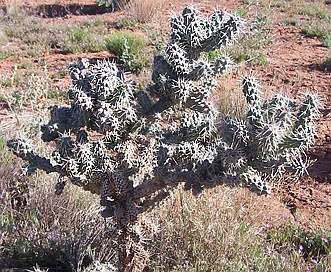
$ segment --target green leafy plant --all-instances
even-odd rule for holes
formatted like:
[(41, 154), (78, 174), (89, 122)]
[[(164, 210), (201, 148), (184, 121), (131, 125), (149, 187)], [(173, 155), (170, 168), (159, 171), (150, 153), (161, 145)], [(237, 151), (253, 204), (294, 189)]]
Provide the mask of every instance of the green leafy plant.
[(96, 0), (96, 4), (100, 6), (105, 6), (107, 8), (112, 8), (112, 10), (114, 10), (123, 9), (125, 6), (130, 0)]
[(330, 28), (331, 18), (330, 13), (327, 6), (320, 5), (314, 6), (309, 6), (309, 10), (310, 12), (309, 14), (311, 17), (308, 23), (303, 23), (302, 26), (302, 33), (308, 36), (309, 37), (318, 37), (322, 39), (322, 46), (329, 47), (330, 47), (331, 26)]
[(1, 152), (5, 149), (6, 143), (6, 142), (2, 136), (0, 136), (0, 152)]
[(155, 47), (156, 51), (161, 52), (162, 48), (163, 49), (166, 42), (163, 37), (162, 34), (162, 30), (160, 31), (156, 31), (150, 32), (148, 27), (145, 27), (146, 33), (147, 31), (148, 39), (150, 44)]
[[(269, 64), (269, 60), (267, 56), (266, 47), (270, 42), (270, 30), (268, 30), (268, 20), (266, 16), (262, 15), (256, 15), (254, 19), (251, 22), (250, 28), (244, 31), (235, 44), (227, 46), (224, 50), (227, 54), (231, 56), (236, 63), (246, 62), (260, 65), (264, 65)], [(243, 13), (242, 11), (239, 13)]]
[(119, 57), (120, 62), (123, 64), (123, 68), (133, 71), (137, 71), (141, 70), (144, 66), (144, 60), (140, 57), (144, 54), (144, 50), (148, 44), (148, 40), (142, 35), (128, 31), (116, 31), (113, 36), (110, 37), (105, 40), (105, 44), (108, 51), (114, 54)]
[(0, 60), (6, 59), (7, 58), (13, 54), (9, 51), (7, 50), (0, 50)]
[[(170, 38), (162, 53), (154, 58), (152, 77), (145, 90), (135, 93), (135, 84), (129, 75), (118, 68), (115, 63), (105, 61), (92, 65), (86, 58), (70, 65), (70, 74), (74, 85), (67, 91), (72, 103), (70, 107), (53, 106), (50, 121), (41, 127), (43, 142), (54, 142), (55, 149), (51, 157), (43, 157), (36, 154), (28, 140), (21, 138), (9, 140), (7, 144), (14, 154), (28, 162), (23, 172), (30, 175), (38, 169), (58, 173), (60, 177), (55, 190), (60, 194), (68, 180), (85, 190), (101, 195), (101, 205), (106, 208), (100, 213), (103, 217), (112, 219), (113, 224), (108, 233), (109, 237), (117, 243), (117, 267), (119, 271), (127, 271), (139, 263), (136, 259), (144, 253), (143, 237), (135, 228), (138, 216), (164, 198), (164, 192), (175, 188), (182, 183), (186, 188), (201, 191), (204, 186), (211, 186), (214, 177), (227, 176), (232, 183), (241, 180), (263, 192), (270, 192), (270, 186), (263, 177), (292, 171), (298, 174), (304, 173), (308, 164), (304, 156), (305, 148), (313, 144), (314, 134), (313, 122), (318, 114), (316, 97), (309, 95), (300, 103), (279, 94), (268, 100), (262, 100), (257, 81), (249, 76), (243, 80), (243, 92), (248, 105), (248, 110), (244, 121), (228, 117), (220, 120), (217, 109), (210, 99), (210, 94), (217, 86), (216, 76), (226, 72), (232, 65), (232, 59), (221, 55), (211, 60), (208, 56), (210, 52), (220, 49), (237, 38), (242, 26), (242, 21), (238, 16), (217, 9), (208, 17), (203, 16), (196, 6), (191, 5), (184, 8), (178, 16), (174, 15), (170, 18)], [(112, 48), (125, 57), (128, 40), (119, 35), (119, 42)]]
[(83, 41), (84, 38), (89, 38), (91, 34), (88, 30), (84, 28), (76, 27), (71, 30), (70, 35), (75, 41), (79, 42)]
[(323, 36), (323, 40), (321, 45), (325, 47), (331, 47), (331, 33), (329, 34), (327, 34)]

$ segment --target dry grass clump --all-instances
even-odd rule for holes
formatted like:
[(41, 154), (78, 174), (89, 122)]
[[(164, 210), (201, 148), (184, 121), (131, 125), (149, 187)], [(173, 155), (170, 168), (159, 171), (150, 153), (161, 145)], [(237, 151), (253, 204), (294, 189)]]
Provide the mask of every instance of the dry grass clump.
[(4, 5), (6, 9), (6, 13), (11, 15), (13, 14), (17, 14), (20, 10), (20, 9), (22, 2), (18, 0), (4, 0)]
[(31, 268), (37, 264), (41, 267), (69, 271), (82, 271), (88, 266), (98, 261), (103, 262), (112, 261), (114, 254), (111, 242), (105, 239), (106, 224), (99, 213), (100, 209), (98, 202), (98, 197), (79, 189), (75, 186), (68, 184), (62, 195), (55, 195), (56, 176), (39, 174), (28, 180), (18, 178), (13, 176), (18, 167), (13, 165), (13, 161), (5, 150), (1, 150), (0, 174), (1, 178), (0, 182), (0, 223), (0, 268), (16, 268), (23, 269)]
[(231, 72), (227, 73), (218, 78), (219, 84), (217, 89), (212, 93), (210, 98), (217, 107), (219, 111), (221, 118), (226, 116), (230, 116), (238, 118), (242, 118), (245, 116), (247, 108), (247, 104), (243, 95), (242, 90), (242, 82), (238, 79), (243, 75), (237, 75)]
[(157, 12), (161, 10), (165, 2), (165, 0), (156, 0), (152, 1), (148, 0), (133, 0), (129, 2), (128, 7), (127, 9), (131, 20), (132, 20), (139, 23), (144, 23), (150, 21), (157, 13)]
[[(292, 242), (295, 225), (291, 218), (291, 214), (278, 203), (273, 202), (266, 197), (258, 196), (244, 188), (232, 188), (224, 186), (206, 190), (198, 196), (193, 196), (191, 192), (179, 190), (162, 206), (150, 215), (159, 228), (158, 232), (151, 244), (151, 263), (148, 271), (304, 271), (316, 267), (307, 256), (300, 252), (302, 241)], [(331, 261), (324, 255), (324, 259), (320, 258), (318, 262), (320, 267), (327, 267)], [(280, 226), (289, 236), (274, 235)]]
[(2, 28), (3, 28), (0, 24), (0, 46), (5, 45), (8, 43), (8, 39), (6, 34), (5, 33)]

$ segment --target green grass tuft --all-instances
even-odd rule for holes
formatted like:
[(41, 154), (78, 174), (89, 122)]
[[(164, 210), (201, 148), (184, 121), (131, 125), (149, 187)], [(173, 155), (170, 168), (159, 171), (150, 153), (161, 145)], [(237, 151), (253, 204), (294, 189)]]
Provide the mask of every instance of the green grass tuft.
[(6, 50), (0, 50), (0, 60), (6, 59), (7, 58), (12, 55), (12, 53)]
[(124, 30), (126, 31), (115, 31), (115, 33), (110, 37), (106, 39), (105, 40), (106, 47), (109, 52), (114, 54), (118, 56), (122, 56), (125, 52), (127, 49), (129, 54), (136, 55), (139, 53), (147, 46), (148, 42), (146, 38), (139, 34), (130, 31)]
[(144, 36), (140, 34), (125, 30), (123, 31), (117, 31), (110, 37), (105, 40), (105, 45), (108, 51), (113, 54), (119, 57), (119, 60), (122, 62), (124, 69), (128, 69), (135, 72), (139, 72), (145, 67), (149, 66), (151, 62), (151, 58), (148, 54), (147, 45), (149, 44), (148, 39)]
[(324, 47), (329, 47), (327, 48), (331, 47), (331, 33), (329, 34), (327, 34), (323, 36), (322, 44), (320, 44)]
[(252, 22), (250, 29), (243, 33), (239, 39), (236, 43), (225, 48), (225, 53), (232, 57), (236, 64), (237, 63), (247, 62), (250, 64), (261, 65), (265, 65), (269, 64), (269, 60), (267, 54), (267, 45), (271, 42), (270, 37), (270, 31), (268, 27), (269, 23), (267, 17), (263, 15), (256, 15)]

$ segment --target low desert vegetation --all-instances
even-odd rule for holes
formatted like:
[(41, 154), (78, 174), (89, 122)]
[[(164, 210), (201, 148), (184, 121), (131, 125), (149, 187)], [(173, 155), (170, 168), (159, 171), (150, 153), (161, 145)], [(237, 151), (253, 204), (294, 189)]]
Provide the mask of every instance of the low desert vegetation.
[(130, 1), (131, 0), (97, 0), (96, 3), (97, 4), (100, 6), (110, 7), (114, 10), (119, 9), (124, 9)]
[(322, 69), (326, 71), (331, 71), (331, 57), (328, 58), (324, 61), (322, 62), (320, 66), (321, 68)]
[(105, 39), (105, 45), (108, 51), (113, 54), (119, 58), (119, 62), (122, 66), (124, 70), (129, 70), (133, 72), (138, 72), (147, 67), (151, 65), (152, 61), (152, 56), (147, 56), (148, 52), (147, 45), (148, 47), (149, 42), (145, 34), (143, 34), (125, 30), (120, 31), (115, 31), (113, 35)]
[[(19, 44), (16, 54), (20, 54), (24, 56), (31, 57), (42, 56), (45, 49), (52, 50), (64, 54), (69, 53), (98, 52), (105, 49), (103, 41), (108, 32), (103, 22), (87, 20), (84, 19), (74, 25), (47, 25), (42, 22), (42, 18), (28, 14), (23, 10), (10, 14), (6, 14), (2, 12), (2, 16), (0, 16), (0, 24), (4, 26), (3, 31), (9, 42)], [(48, 35), (43, 34), (48, 33)]]
[[(271, 41), (270, 36), (270, 30), (267, 25), (269, 25), (267, 16), (266, 16), (261, 13), (255, 15), (255, 18), (250, 19), (250, 27), (239, 37), (238, 41), (233, 45), (227, 47), (223, 50), (230, 56), (231, 56), (236, 63), (243, 63), (251, 65), (266, 65), (270, 62), (267, 56), (268, 52), (268, 45)], [(245, 13), (239, 10), (238, 13), (240, 15), (245, 16)]]
[(39, 75), (35, 73), (31, 72), (27, 72), (21, 76), (22, 75), (17, 75), (14, 70), (12, 75), (4, 75), (1, 83), (1, 87), (9, 87), (10, 91), (4, 89), (0, 89), (0, 99), (5, 102), (12, 112), (23, 112), (29, 109), (33, 110), (38, 112), (38, 110), (50, 106), (51, 100), (56, 101), (65, 101), (64, 93), (58, 87), (53, 84), (52, 78), (49, 77), (48, 73), (44, 70), (39, 72), (45, 74)]
[(165, 1), (163, 0), (147, 1), (149, 0), (132, 0), (128, 5), (127, 9), (130, 19), (136, 22), (141, 23), (146, 23), (153, 19), (158, 13), (160, 13)]
[[(289, 18), (285, 18), (285, 23), (294, 25), (300, 27), (303, 33), (309, 37), (317, 37), (321, 39), (321, 45), (326, 47), (330, 47), (331, 21), (330, 9), (329, 5), (327, 1), (317, 0), (311, 2), (289, 1), (278, 0), (276, 1), (265, 1), (267, 0), (259, 1), (248, 1), (244, 0), (243, 2), (249, 5), (253, 6), (262, 7), (265, 9), (264, 12), (271, 12), (276, 9), (287, 14)], [(300, 15), (299, 17), (296, 15)]]
[[(113, 247), (105, 243), (104, 236), (106, 228), (104, 221), (100, 216), (97, 197), (83, 191), (78, 192), (73, 188), (66, 191), (63, 195), (54, 198), (55, 177), (40, 176), (28, 181), (18, 180), (13, 181), (7, 171), (14, 168), (7, 163), (2, 163), (1, 172), (2, 176), (1, 187), (6, 189), (1, 192), (1, 208), (0, 220), (1, 236), (0, 263), (1, 267), (24, 268), (31, 268), (37, 264), (43, 267), (65, 271), (82, 271), (94, 261), (111, 261), (114, 251)], [(10, 184), (6, 183), (10, 177)]]
[[(287, 213), (279, 214), (279, 218), (270, 218), (262, 211), (256, 212), (263, 201), (255, 194), (244, 188), (223, 187), (206, 190), (200, 196), (193, 196), (191, 192), (180, 190), (175, 192), (158, 208), (143, 217), (142, 222), (150, 227), (144, 233), (145, 242), (149, 249), (150, 260), (145, 271), (308, 271), (327, 271), (331, 264), (331, 235), (330, 230), (320, 228), (306, 229), (296, 225)], [(5, 149), (5, 140), (2, 140), (2, 153), (1, 162), (2, 186), (13, 191), (1, 191), (1, 257), (0, 263), (3, 267), (28, 268), (32, 270), (38, 264), (40, 268), (73, 271), (86, 271), (89, 266), (95, 269), (108, 267), (110, 272), (116, 253), (112, 245), (105, 242), (105, 233), (107, 227), (101, 218), (98, 197), (78, 189), (73, 185), (69, 185), (62, 196), (54, 197), (54, 187), (56, 183), (56, 177), (47, 177), (41, 173), (27, 184), (29, 191), (25, 196), (28, 205), (19, 209), (11, 204), (14, 190), (23, 190), (20, 183), (8, 185), (3, 182), (12, 178), (12, 174), (18, 166), (13, 166), (13, 157)]]
[[(327, 271), (331, 266), (331, 230), (320, 226), (304, 226), (296, 224), (291, 213), (281, 213), (274, 217), (269, 217), (267, 211), (260, 208), (267, 197), (246, 188), (243, 181), (231, 183), (231, 179), (213, 175), (203, 188), (175, 186), (174, 190), (165, 190), (158, 195), (162, 200), (133, 222), (136, 228), (134, 234), (138, 234), (142, 248), (138, 248), (139, 258), (135, 259), (135, 266), (144, 271), (319, 271)], [(103, 219), (100, 215), (105, 207), (100, 207), (100, 196), (86, 191), (68, 182), (61, 195), (53, 195), (61, 182), (57, 174), (46, 174), (39, 170), (32, 176), (27, 177), (21, 174), (31, 169), (9, 151), (5, 143), (16, 133), (10, 130), (11, 125), (1, 121), (0, 150), (0, 266), (6, 271), (13, 269), (28, 269), (36, 271), (116, 271), (115, 267), (118, 260), (118, 241), (110, 239), (108, 231), (116, 228), (116, 218)], [(162, 3), (140, 0), (138, 1), (99, 1), (98, 4), (134, 11), (131, 20), (123, 19), (120, 29), (113, 30), (109, 24), (96, 20), (82, 20), (72, 25), (49, 26), (42, 23), (41, 18), (29, 15), (17, 9), (0, 17), (0, 25), (4, 25), (4, 38), (22, 45), (15, 52), (0, 50), (0, 59), (6, 59), (19, 51), (25, 56), (42, 56), (45, 49), (64, 54), (107, 51), (119, 60), (118, 67), (135, 73), (135, 79), (143, 76), (143, 70), (151, 69), (152, 52), (162, 53), (165, 43), (159, 32), (151, 32), (146, 26), (139, 30), (139, 35), (127, 29), (149, 22)], [(50, 148), (41, 141), (40, 125), (47, 123), (48, 107), (54, 104), (74, 105), (84, 108), (83, 98), (92, 93), (72, 90), (68, 98), (51, 82), (55, 79), (65, 77), (66, 71), (54, 71), (51, 77), (45, 60), (34, 74), (29, 72), (34, 64), (28, 62), (17, 64), (27, 70), (25, 75), (17, 75), (15, 67), (12, 74), (1, 75), (0, 99), (14, 116), (22, 137), (28, 138), (36, 151), (43, 156), (52, 156)], [(236, 43), (205, 56), (210, 61), (215, 61), (225, 54), (231, 64), (268, 65), (267, 48), (271, 40), (270, 19), (261, 12), (260, 7), (266, 10), (279, 9), (283, 12), (294, 12), (307, 17), (320, 26), (305, 22), (298, 25), (306, 35), (319, 37), (323, 46), (329, 46), (329, 16), (322, 5), (298, 7), (295, 1), (281, 1), (265, 2), (247, 1), (251, 8), (247, 10), (237, 10), (249, 26), (237, 39)], [(234, 86), (227, 85), (230, 76), (222, 75), (218, 79), (224, 83), (211, 93), (221, 117), (226, 120), (225, 124), (243, 130), (248, 108), (239, 83)], [(294, 101), (279, 96), (269, 100), (262, 99), (264, 110), (269, 109), (268, 114), (248, 115), (268, 121), (268, 117), (279, 118), (278, 125), (293, 125)], [(94, 71), (74, 70), (79, 64), (71, 63), (70, 76), (75, 80), (74, 72), (81, 72), (80, 85), (82, 91), (90, 83), (87, 75), (94, 75), (93, 80), (102, 79), (103, 69), (115, 69), (112, 65), (94, 66)], [(232, 162), (244, 155), (241, 149), (236, 153), (228, 153), (228, 166), (233, 167), (228, 176), (234, 177), (234, 173), (247, 162), (242, 161)], [(268, 153), (279, 152), (284, 146), (278, 145), (273, 137), (261, 137), (271, 131), (260, 131), (260, 141), (270, 141), (275, 150), (254, 150)], [(273, 105), (278, 103), (287, 107), (290, 112), (289, 119), (282, 123)], [(147, 85), (138, 82), (125, 94), (133, 97)], [(247, 94), (246, 99), (252, 109), (263, 112), (258, 98), (256, 104)], [(320, 66), (327, 71), (331, 68), (329, 57)], [(179, 121), (178, 112), (168, 116)], [(144, 143), (140, 141), (139, 148), (145, 152)], [(165, 124), (161, 122), (152, 128), (157, 129)], [(126, 109), (120, 109), (122, 114), (132, 106), (128, 104)], [(110, 151), (115, 152), (122, 148), (132, 148), (122, 146)], [(116, 76), (121, 77), (126, 76), (119, 70)], [(67, 161), (62, 160), (63, 167), (68, 167)], [(133, 243), (135, 236), (131, 235), (128, 240)], [(237, 151), (230, 145), (227, 151)], [(253, 16), (249, 13), (257, 6)], [(179, 75), (182, 67), (175, 71)], [(52, 160), (58, 158), (54, 152)], [(122, 116), (115, 116), (121, 122)], [(45, 37), (42, 33), (52, 33)], [(253, 83), (247, 79), (246, 85)], [(102, 83), (93, 81), (96, 86)], [(169, 62), (173, 61), (169, 53)], [(99, 128), (105, 125), (99, 122)], [(284, 129), (285, 135), (290, 129)], [(244, 145), (238, 141), (237, 146)], [(257, 174), (253, 170), (250, 175)]]
[(287, 213), (279, 213), (277, 218), (268, 218), (266, 210), (258, 210), (264, 201), (244, 188), (231, 188), (222, 186), (222, 190), (216, 189), (207, 190), (197, 197), (186, 191), (180, 191), (174, 195), (162, 206), (154, 212), (152, 217), (159, 226), (157, 233), (151, 245), (151, 258), (150, 271), (290, 271), (326, 271), (331, 264), (330, 253), (330, 230), (320, 229), (309, 229), (305, 230), (295, 224)]

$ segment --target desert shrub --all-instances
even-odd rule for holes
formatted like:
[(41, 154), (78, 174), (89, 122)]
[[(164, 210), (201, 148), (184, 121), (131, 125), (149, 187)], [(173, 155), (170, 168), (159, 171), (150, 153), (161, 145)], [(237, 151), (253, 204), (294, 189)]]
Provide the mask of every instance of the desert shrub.
[(330, 230), (321, 229), (315, 230), (304, 230), (297, 226), (290, 227), (288, 226), (282, 226), (281, 230), (277, 229), (271, 229), (268, 234), (267, 238), (270, 243), (275, 249), (284, 253), (289, 247), (294, 246), (300, 249), (300, 253), (306, 258), (311, 258), (317, 261), (322, 257), (330, 254), (331, 250), (331, 234)]
[(149, 59), (144, 59), (144, 54), (146, 54), (146, 47), (148, 44), (148, 40), (143, 35), (128, 31), (116, 31), (113, 35), (105, 40), (105, 45), (107, 49), (110, 53), (114, 54), (119, 57), (119, 59), (124, 68), (135, 72), (140, 70), (148, 64)]
[(329, 24), (322, 23), (318, 21), (315, 21), (310, 24), (303, 27), (302, 32), (304, 34), (308, 36), (309, 37), (319, 37), (323, 39), (327, 38), (328, 35), (330, 35), (331, 30), (329, 26)]
[(265, 210), (260, 208), (265, 199), (260, 196), (255, 195), (246, 188), (231, 188), (222, 184), (220, 188), (205, 189), (198, 198), (187, 191), (181, 191), (171, 195), (163, 205), (153, 210), (149, 215), (149, 225), (157, 224), (157, 230), (150, 245), (151, 260), (147, 271), (276, 271), (326, 271), (331, 263), (330, 252), (330, 230), (324, 229), (315, 229), (307, 230), (299, 226), (284, 214), (272, 214), (269, 218), (267, 209), (272, 208), (267, 205)]
[[(40, 17), (29, 15), (23, 11), (16, 14), (5, 14), (0, 17), (0, 24), (4, 25), (3, 32), (7, 40), (16, 42), (20, 44), (19, 49), (23, 55), (32, 56), (42, 56), (45, 48), (55, 50), (62, 53), (93, 52), (98, 52), (104, 49), (104, 45), (103, 40), (106, 35), (106, 31), (102, 22), (97, 20), (83, 20), (72, 25), (67, 25), (51, 26), (43, 24)], [(49, 35), (44, 35), (44, 33), (49, 33)]]
[(322, 67), (320, 68), (326, 71), (331, 71), (331, 57), (328, 58), (322, 62), (320, 66)]
[(63, 53), (93, 52), (97, 52), (101, 51), (105, 49), (103, 42), (103, 40), (106, 35), (105, 27), (101, 21), (95, 20), (84, 20), (72, 25), (62, 26), (49, 29), (49, 30), (53, 35), (47, 39), (46, 43), (50, 48)]
[(321, 46), (322, 45), (324, 47), (331, 47), (331, 33), (323, 35), (322, 39), (323, 38)]
[(314, 3), (308, 4), (304, 2), (299, 5), (297, 11), (298, 14), (311, 16), (321, 20), (328, 19), (330, 19), (330, 15), (328, 10), (324, 3)]
[(119, 29), (125, 27), (134, 26), (140, 23), (146, 23), (150, 21), (161, 9), (164, 3), (164, 0), (151, 1), (145, 0), (134, 0), (129, 2), (125, 8), (125, 14), (123, 17), (119, 18), (115, 21), (115, 27)]
[(17, 14), (21, 12), (22, 3), (20, 1), (14, 0), (5, 0), (7, 1), (3, 1), (3, 3), (5, 7), (4, 11), (8, 14), (13, 15)]
[(321, 45), (326, 47), (330, 47), (330, 42), (331, 30), (330, 25), (331, 21), (330, 10), (326, 3), (313, 3), (309, 6), (304, 2), (302, 7), (298, 7), (298, 13), (306, 15), (310, 17), (307, 22), (302, 23), (302, 33), (310, 37), (319, 37), (322, 41)]
[(264, 65), (270, 64), (267, 55), (266, 46), (271, 43), (270, 35), (270, 31), (268, 28), (268, 20), (266, 16), (262, 14), (257, 14), (254, 19), (252, 19), (250, 23), (250, 27), (243, 32), (238, 39), (238, 42), (237, 42), (224, 48), (225, 53), (232, 57), (236, 63), (246, 62), (251, 64)]
[(0, 152), (4, 152), (2, 151), (5, 149), (6, 143), (5, 145), (6, 142), (4, 138), (0, 135)]
[(124, 51), (129, 51), (128, 53), (133, 55), (134, 56), (141, 52), (146, 45), (147, 45), (147, 41), (143, 36), (133, 32), (129, 31), (116, 31), (112, 36), (105, 40), (106, 46), (110, 53), (112, 53), (118, 56), (122, 56), (126, 52)]
[(1, 180), (1, 197), (0, 230), (2, 234), (0, 241), (0, 267), (22, 269), (34, 266), (36, 263), (43, 267), (69, 271), (81, 271), (86, 267), (96, 261), (110, 260), (114, 252), (114, 247), (104, 242), (104, 223), (99, 214), (100, 210), (97, 201), (92, 195), (69, 187), (60, 197), (54, 198), (54, 189), (55, 178), (42, 176), (26, 184), (27, 180), (17, 179), (14, 183), (12, 178), (6, 183), (4, 178), (10, 174), (8, 172)]
[(12, 55), (12, 53), (10, 51), (6, 50), (0, 50), (0, 60), (6, 59), (8, 57)]
[[(173, 15), (170, 19), (170, 38), (161, 55), (155, 56), (151, 81), (143, 91), (135, 92), (135, 83), (115, 63), (103, 61), (93, 65), (85, 58), (69, 65), (73, 85), (67, 93), (72, 102), (70, 107), (53, 106), (50, 121), (41, 127), (43, 142), (54, 142), (55, 149), (50, 157), (42, 157), (36, 154), (28, 140), (21, 138), (8, 140), (8, 146), (15, 154), (28, 162), (23, 171), (29, 176), (38, 169), (58, 173), (60, 177), (55, 190), (60, 194), (68, 180), (88, 191), (102, 195), (100, 204), (106, 208), (100, 214), (114, 222), (108, 233), (110, 239), (116, 241), (117, 251), (117, 266), (120, 271), (126, 271), (140, 264), (138, 256), (146, 256), (142, 233), (136, 230), (137, 216), (152, 207), (164, 198), (167, 192), (181, 184), (197, 193), (205, 187), (214, 186), (226, 177), (229, 183), (234, 184), (241, 181), (261, 192), (269, 193), (271, 188), (267, 178), (292, 171), (297, 175), (304, 173), (309, 163), (305, 156), (305, 151), (314, 141), (314, 120), (318, 115), (318, 101), (314, 95), (308, 95), (300, 102), (279, 94), (267, 100), (262, 98), (258, 82), (250, 76), (244, 78), (242, 87), (247, 106), (246, 116), (241, 120), (228, 116), (220, 119), (217, 109), (210, 98), (210, 94), (217, 86), (217, 76), (227, 71), (233, 63), (229, 57), (220, 55), (212, 59), (208, 57), (210, 52), (217, 50), (236, 39), (242, 29), (242, 20), (237, 16), (217, 9), (208, 17), (203, 16), (196, 6), (191, 5), (184, 8), (179, 16)], [(125, 54), (128, 41), (119, 36), (120, 44), (114, 47), (119, 53)]]
[(114, 10), (123, 9), (130, 0), (96, 0), (96, 4), (100, 6), (104, 6), (108, 8), (111, 7), (113, 11)]
[(161, 8), (163, 5), (164, 0), (149, 1), (147, 0), (132, 0), (128, 5), (128, 11), (130, 15), (131, 20), (141, 23), (145, 23), (151, 20), (157, 13)]
[(28, 107), (34, 110), (42, 110), (47, 104), (47, 98), (59, 98), (63, 97), (63, 93), (56, 88), (48, 75), (44, 75), (40, 76), (35, 73), (27, 73), (23, 75), (17, 75), (14, 70), (12, 75), (6, 78), (5, 77), (1, 83), (2, 87), (16, 87), (13, 91), (0, 90), (1, 98), (7, 105), (12, 112), (21, 112)]

